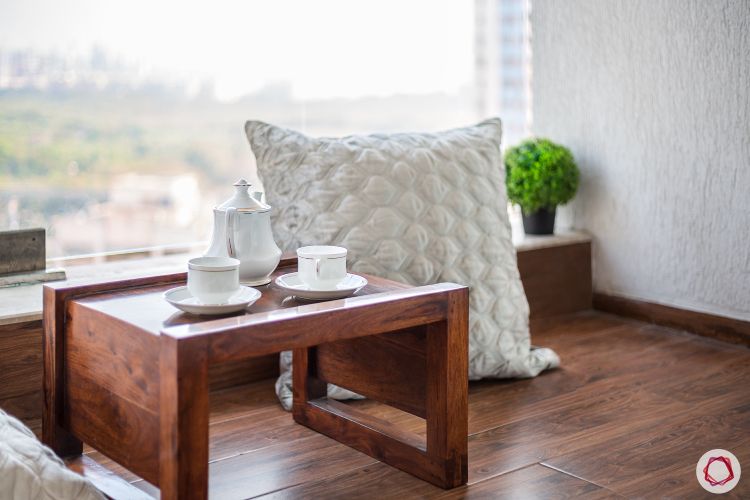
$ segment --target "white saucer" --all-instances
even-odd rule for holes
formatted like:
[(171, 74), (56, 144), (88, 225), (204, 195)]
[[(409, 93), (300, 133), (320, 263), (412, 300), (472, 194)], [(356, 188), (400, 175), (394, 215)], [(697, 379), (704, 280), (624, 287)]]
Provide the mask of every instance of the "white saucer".
[(309, 300), (326, 300), (344, 298), (352, 295), (368, 284), (367, 280), (360, 276), (353, 274), (347, 274), (343, 281), (339, 283), (335, 289), (318, 290), (312, 289), (300, 280), (297, 272), (282, 275), (275, 279), (275, 284), (281, 289), (299, 298)]
[(192, 296), (186, 286), (177, 287), (166, 291), (163, 295), (166, 301), (175, 307), (183, 311), (194, 314), (205, 315), (216, 315), (227, 314), (243, 310), (258, 300), (261, 296), (261, 292), (252, 288), (241, 285), (239, 290), (228, 299), (226, 303), (218, 304), (206, 304), (202, 303), (196, 298)]
[(270, 275), (266, 277), (258, 280), (240, 280), (241, 285), (252, 286), (252, 287), (257, 286), (262, 286), (267, 284), (271, 282), (272, 279)]

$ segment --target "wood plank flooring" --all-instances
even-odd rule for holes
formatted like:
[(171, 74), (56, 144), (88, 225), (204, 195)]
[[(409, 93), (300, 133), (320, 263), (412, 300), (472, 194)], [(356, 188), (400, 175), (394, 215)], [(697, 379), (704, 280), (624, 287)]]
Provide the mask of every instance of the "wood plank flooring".
[[(469, 485), (449, 491), (439, 489), (299, 425), (276, 403), (272, 379), (212, 393), (210, 439), (210, 495), (214, 498), (465, 498), (715, 498), (697, 485), (695, 463), (704, 452), (717, 447), (731, 451), (750, 471), (750, 349), (596, 312), (586, 312), (534, 322), (532, 342), (558, 350), (563, 367), (528, 380), (478, 382), (470, 384), (469, 411)], [(424, 420), (370, 400), (348, 404), (424, 436)], [(95, 460), (100, 471), (120, 476), (148, 494), (158, 495), (158, 490), (91, 449), (71, 465), (80, 471)], [(726, 497), (733, 498), (750, 497), (750, 474)]]

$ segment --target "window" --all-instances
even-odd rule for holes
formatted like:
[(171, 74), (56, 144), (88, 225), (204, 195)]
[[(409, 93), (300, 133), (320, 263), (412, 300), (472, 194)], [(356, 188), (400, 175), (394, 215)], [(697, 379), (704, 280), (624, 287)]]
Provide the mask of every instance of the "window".
[(435, 130), (468, 124), (498, 110), (476, 108), (475, 27), (485, 21), (470, 2), (458, 0), (436, 3), (428, 0), (353, 2), (343, 0), (239, 2), (223, 0), (208, 3), (135, 1), (119, 2), (33, 0), (4, 4), (0, 13), (0, 229), (45, 226), (49, 258), (159, 246), (186, 246), (209, 237), (212, 207), (230, 195), (232, 183), (241, 176), (255, 181), (251, 156), (241, 128), (247, 119), (260, 119), (315, 135), (334, 135), (405, 130)]

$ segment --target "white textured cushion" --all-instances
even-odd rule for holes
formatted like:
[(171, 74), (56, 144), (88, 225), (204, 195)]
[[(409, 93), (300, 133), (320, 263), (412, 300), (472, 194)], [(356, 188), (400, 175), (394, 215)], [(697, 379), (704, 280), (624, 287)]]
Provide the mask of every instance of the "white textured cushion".
[(17, 419), (0, 410), (0, 498), (24, 500), (30, 499), (41, 500), (103, 500), (104, 496), (85, 478), (67, 469), (60, 459), (48, 448), (38, 441), (32, 432)]
[[(273, 207), (272, 220), (278, 245), (287, 252), (309, 244), (334, 244), (349, 248), (349, 269), (418, 285), (447, 281), (470, 286), (470, 378), (501, 377), (529, 377), (560, 363), (551, 349), (531, 349), (528, 324), (528, 305), (519, 276), (507, 212), (503, 162), (500, 151), (501, 121), (493, 118), (474, 126), (437, 133), (408, 133), (330, 138), (309, 138), (302, 134), (257, 121), (247, 121), (245, 128), (269, 202)], [(283, 391), (290, 379), (285, 370), (277, 387)]]

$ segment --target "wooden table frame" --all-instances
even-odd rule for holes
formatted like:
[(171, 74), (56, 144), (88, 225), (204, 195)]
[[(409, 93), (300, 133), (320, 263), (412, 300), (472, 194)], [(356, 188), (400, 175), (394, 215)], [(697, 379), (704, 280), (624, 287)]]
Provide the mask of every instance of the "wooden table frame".
[[(155, 332), (103, 309), (108, 304), (184, 283), (185, 273), (117, 281), (51, 284), (44, 287), (44, 392), (43, 441), (61, 456), (81, 454), (84, 441), (161, 489), (161, 499), (208, 497), (208, 366), (293, 349), (293, 417), (296, 421), (371, 456), (446, 489), (467, 483), (468, 389), (468, 288), (448, 283), (412, 288), (368, 275), (370, 293), (352, 298), (285, 308), (264, 305), (266, 311), (197, 322), (182, 314), (176, 326), (167, 326)], [(426, 419), (426, 440), (337, 401), (327, 400), (325, 388), (329, 381)], [(285, 259), (276, 274), (293, 271), (294, 261)], [(262, 289), (267, 302), (277, 293)], [(136, 315), (138, 311), (129, 311), (118, 313)]]

